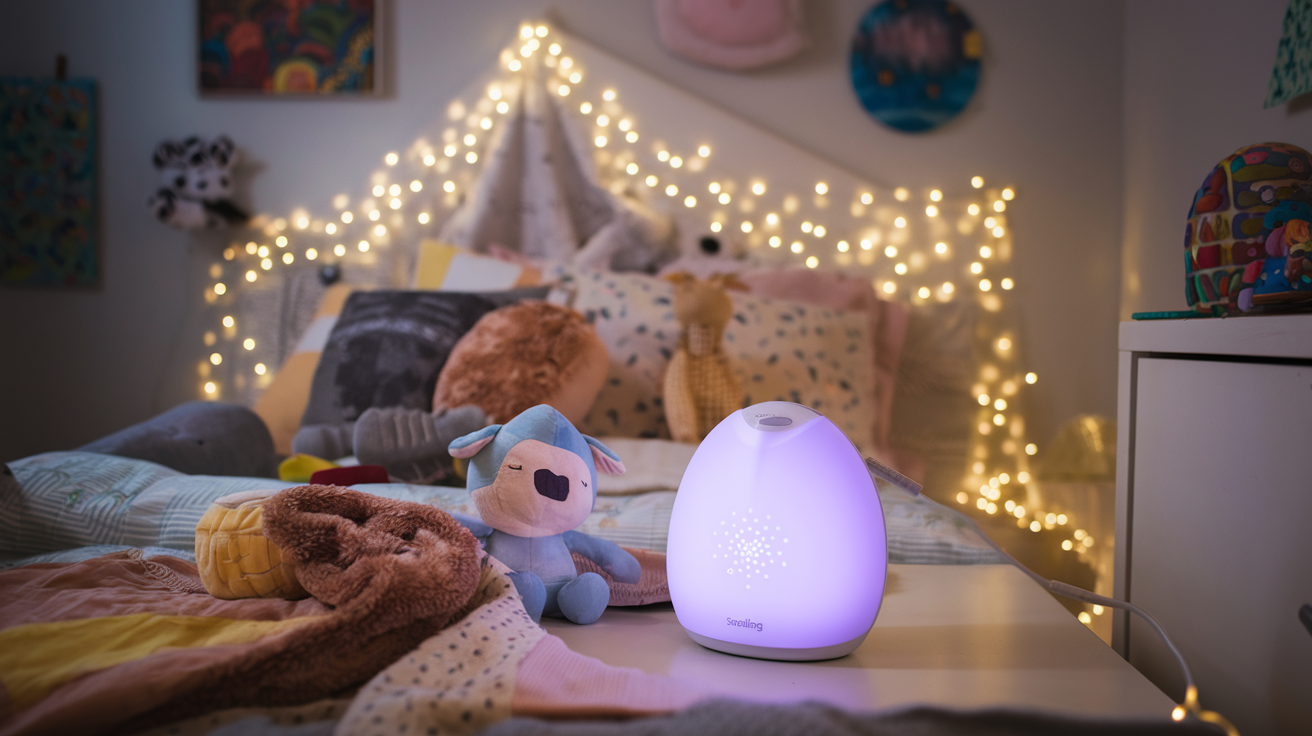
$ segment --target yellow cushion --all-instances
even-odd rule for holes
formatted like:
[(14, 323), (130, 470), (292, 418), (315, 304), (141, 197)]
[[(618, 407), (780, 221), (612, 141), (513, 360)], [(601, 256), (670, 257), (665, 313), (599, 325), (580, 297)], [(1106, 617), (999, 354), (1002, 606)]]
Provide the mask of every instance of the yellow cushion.
[(262, 504), (277, 491), (251, 491), (226, 496), (214, 502), (198, 523), (196, 533), (196, 551), (197, 565), (201, 580), (210, 594), (220, 599), (267, 598), (300, 599), (308, 595), (297, 579), (293, 563), (283, 558), (281, 551), (264, 536), (262, 526)]
[(339, 467), (336, 463), (310, 455), (297, 453), (282, 461), (279, 466), (279, 480), (298, 483), (310, 483), (312, 477), (315, 472)]

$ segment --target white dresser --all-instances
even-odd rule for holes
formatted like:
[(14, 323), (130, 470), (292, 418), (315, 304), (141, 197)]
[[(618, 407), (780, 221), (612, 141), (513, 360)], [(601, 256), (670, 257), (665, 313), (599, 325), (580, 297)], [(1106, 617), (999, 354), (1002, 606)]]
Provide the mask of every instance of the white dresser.
[[(1298, 607), (1312, 601), (1312, 315), (1124, 322), (1120, 329), (1115, 572), (1115, 595), (1141, 606), (1157, 617), (1185, 654), (1198, 685), (1203, 706), (1228, 716), (1245, 736), (1312, 733), (1312, 634), (1299, 622)], [(1146, 624), (1119, 611), (1114, 620), (1113, 647), (1174, 699), (1182, 697), (1183, 680), (1173, 659)]]

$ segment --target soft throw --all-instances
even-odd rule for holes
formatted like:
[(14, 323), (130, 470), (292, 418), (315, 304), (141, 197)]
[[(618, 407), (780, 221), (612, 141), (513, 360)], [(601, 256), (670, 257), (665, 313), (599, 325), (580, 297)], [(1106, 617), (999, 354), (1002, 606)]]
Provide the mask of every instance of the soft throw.
[(36, 564), (0, 573), (0, 734), (65, 732), (91, 734), (133, 729), (207, 711), (240, 706), (276, 706), (310, 702), (352, 690), (464, 614), (483, 574), (475, 539), (443, 511), (330, 486), (301, 486), (279, 494), (265, 504), (265, 534), (296, 563), (301, 583), (315, 598), (296, 602), (256, 599), (221, 601), (206, 593), (191, 562), (168, 558), (145, 559), (135, 550), (70, 564)]

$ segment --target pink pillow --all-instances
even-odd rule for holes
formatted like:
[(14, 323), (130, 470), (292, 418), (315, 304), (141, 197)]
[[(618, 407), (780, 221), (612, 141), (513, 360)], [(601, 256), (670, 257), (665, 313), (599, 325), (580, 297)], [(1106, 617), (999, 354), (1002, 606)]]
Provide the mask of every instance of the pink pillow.
[(897, 368), (910, 314), (905, 304), (878, 299), (868, 279), (850, 276), (838, 272), (793, 268), (741, 272), (738, 277), (757, 295), (802, 302), (836, 310), (868, 312), (871, 332), (874, 342), (875, 363), (874, 370), (876, 408), (873, 420), (873, 437), (877, 447), (887, 449), (889, 428)]
[(708, 66), (733, 70), (745, 70), (781, 61), (794, 55), (809, 44), (802, 27), (801, 0), (654, 0), (659, 38), (669, 51), (688, 60)]

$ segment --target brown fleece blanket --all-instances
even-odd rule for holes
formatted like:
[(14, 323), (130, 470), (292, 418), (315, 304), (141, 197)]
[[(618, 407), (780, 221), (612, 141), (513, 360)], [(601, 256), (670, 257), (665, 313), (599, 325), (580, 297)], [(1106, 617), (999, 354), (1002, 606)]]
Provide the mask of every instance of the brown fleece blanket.
[(349, 692), (466, 613), (481, 576), (481, 554), (472, 535), (445, 513), (430, 506), (381, 498), (343, 488), (311, 485), (285, 490), (266, 503), (264, 527), (269, 538), (296, 562), (301, 583), (315, 598), (296, 602), (253, 599), (222, 602), (206, 594), (192, 564), (174, 560), (144, 560), (139, 552), (105, 556), (79, 563), (30, 565), (0, 573), (0, 734), (59, 733), (97, 734), (123, 732), (227, 707), (297, 705)]

